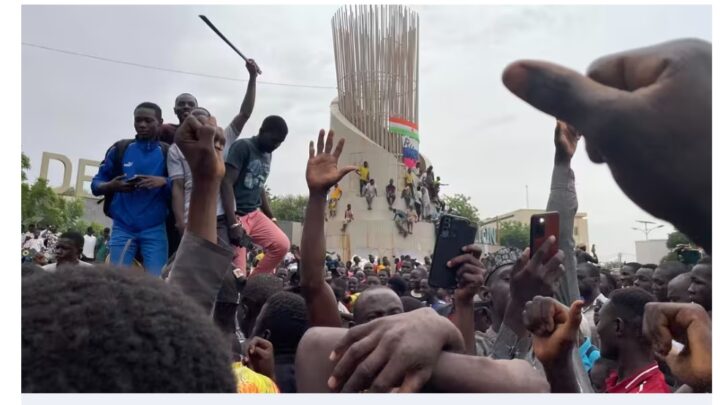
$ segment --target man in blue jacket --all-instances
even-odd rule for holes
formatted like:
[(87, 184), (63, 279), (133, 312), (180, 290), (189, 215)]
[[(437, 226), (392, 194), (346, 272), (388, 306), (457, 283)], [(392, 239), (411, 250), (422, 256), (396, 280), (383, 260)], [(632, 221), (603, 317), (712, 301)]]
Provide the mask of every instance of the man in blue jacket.
[(168, 245), (165, 223), (168, 213), (168, 204), (171, 193), (171, 184), (167, 174), (166, 161), (167, 145), (157, 141), (157, 131), (162, 123), (162, 111), (156, 104), (145, 102), (138, 105), (134, 111), (135, 139), (119, 141), (109, 148), (97, 174), (93, 179), (91, 187), (94, 196), (104, 195), (109, 203), (108, 215), (113, 218), (113, 227), (109, 243), (111, 263), (127, 266), (131, 264), (139, 247), (143, 260), (143, 265), (149, 273), (159, 276), (162, 268), (167, 261)]

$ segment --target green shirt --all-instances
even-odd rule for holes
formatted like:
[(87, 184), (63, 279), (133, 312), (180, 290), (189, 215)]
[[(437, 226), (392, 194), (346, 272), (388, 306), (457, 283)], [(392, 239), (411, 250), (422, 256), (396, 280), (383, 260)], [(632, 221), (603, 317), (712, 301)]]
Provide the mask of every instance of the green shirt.
[(95, 255), (95, 261), (99, 263), (104, 263), (109, 252), (108, 240), (101, 235), (97, 239), (97, 251)]
[(257, 136), (247, 139), (240, 139), (233, 143), (228, 153), (226, 164), (235, 168), (239, 171), (239, 175), (233, 186), (236, 205), (236, 212), (240, 215), (245, 215), (258, 209), (261, 205), (261, 194), (270, 171), (271, 161), (272, 154), (261, 152), (258, 147)]

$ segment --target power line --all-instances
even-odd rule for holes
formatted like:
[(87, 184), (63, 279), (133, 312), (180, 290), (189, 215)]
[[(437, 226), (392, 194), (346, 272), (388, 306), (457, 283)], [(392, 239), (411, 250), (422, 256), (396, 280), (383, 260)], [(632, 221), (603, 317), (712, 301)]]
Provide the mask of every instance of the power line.
[[(54, 52), (97, 60), (105, 62), (125, 65), (147, 69), (188, 75), (216, 79), (240, 82), (246, 82), (249, 80), (222, 76), (193, 72), (161, 67), (114, 59), (93, 55), (67, 50), (50, 47), (26, 42), (22, 42), (22, 45), (41, 49)], [(329, 89), (336, 90), (336, 87), (332, 86), (305, 85), (299, 84), (258, 81), (257, 81), (257, 83), (276, 86), (321, 89)]]

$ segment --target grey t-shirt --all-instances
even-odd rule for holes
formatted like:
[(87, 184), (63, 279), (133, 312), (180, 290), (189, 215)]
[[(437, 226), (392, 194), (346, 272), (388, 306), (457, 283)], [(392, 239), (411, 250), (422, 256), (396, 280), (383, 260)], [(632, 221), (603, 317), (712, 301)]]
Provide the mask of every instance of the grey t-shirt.
[(239, 215), (245, 215), (258, 209), (261, 205), (261, 194), (270, 171), (272, 154), (261, 152), (258, 147), (257, 140), (257, 136), (247, 139), (239, 139), (232, 144), (225, 163), (235, 168), (241, 173), (233, 186), (236, 205), (236, 210)]
[[(167, 163), (168, 176), (173, 180), (181, 179), (184, 184), (184, 221), (187, 222), (190, 202), (190, 198), (193, 182), (190, 168), (184, 156), (177, 145), (173, 143), (168, 150)], [(216, 209), (217, 216), (224, 215), (224, 211), (220, 197), (218, 196), (217, 208)]]

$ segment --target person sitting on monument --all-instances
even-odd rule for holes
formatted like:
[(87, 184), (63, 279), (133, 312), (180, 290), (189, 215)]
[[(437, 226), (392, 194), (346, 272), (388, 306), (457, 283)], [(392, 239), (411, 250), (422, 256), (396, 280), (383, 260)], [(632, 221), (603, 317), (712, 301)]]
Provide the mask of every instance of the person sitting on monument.
[(392, 210), (396, 197), (396, 188), (394, 184), (393, 183), (393, 179), (390, 179), (388, 184), (385, 189), (386, 193), (386, 201), (387, 199), (389, 209)]
[(377, 195), (377, 190), (374, 179), (370, 179), (369, 183), (365, 185), (365, 187), (362, 194), (365, 198), (368, 206), (368, 210), (372, 210), (372, 203), (374, 199)]
[(408, 234), (413, 234), (413, 230), (414, 224), (418, 222), (418, 217), (415, 209), (408, 209), (406, 213), (406, 217), (407, 219), (406, 223), (407, 229)]
[(168, 145), (157, 140), (157, 130), (163, 121), (160, 107), (153, 103), (143, 101), (134, 110), (134, 126), (136, 133), (135, 139), (117, 142), (109, 148), (101, 165), (91, 184), (92, 195), (106, 197), (113, 224), (110, 242), (110, 260), (113, 264), (127, 266), (131, 264), (138, 249), (142, 255), (143, 265), (147, 271), (158, 277), (168, 257), (168, 242), (166, 230), (166, 219), (168, 215), (171, 183), (167, 176), (166, 157)]

